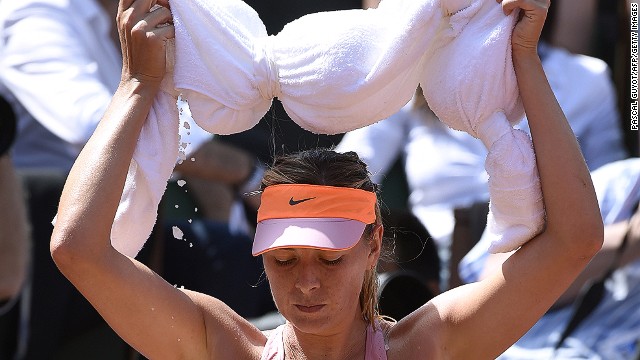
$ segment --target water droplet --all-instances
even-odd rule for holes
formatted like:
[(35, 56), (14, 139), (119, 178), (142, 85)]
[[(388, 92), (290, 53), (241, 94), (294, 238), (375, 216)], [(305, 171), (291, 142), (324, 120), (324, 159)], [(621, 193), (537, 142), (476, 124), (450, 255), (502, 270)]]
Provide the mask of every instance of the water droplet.
[(173, 236), (177, 239), (182, 239), (184, 235), (183, 231), (178, 227), (177, 226), (173, 226), (172, 228)]
[(182, 180), (178, 180), (177, 183), (178, 186), (183, 187), (186, 183), (186, 181), (181, 179)]

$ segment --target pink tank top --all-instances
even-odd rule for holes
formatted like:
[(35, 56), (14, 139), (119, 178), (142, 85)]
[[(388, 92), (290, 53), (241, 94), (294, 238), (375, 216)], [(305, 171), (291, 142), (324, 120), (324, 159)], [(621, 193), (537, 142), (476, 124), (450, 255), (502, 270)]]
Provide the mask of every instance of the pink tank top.
[[(379, 329), (375, 330), (372, 326), (368, 326), (367, 329), (365, 356), (365, 360), (387, 360), (387, 356), (386, 352), (387, 348), (383, 331)], [(269, 336), (262, 354), (261, 360), (284, 360), (284, 347), (283, 332), (285, 325), (281, 325), (273, 330)]]

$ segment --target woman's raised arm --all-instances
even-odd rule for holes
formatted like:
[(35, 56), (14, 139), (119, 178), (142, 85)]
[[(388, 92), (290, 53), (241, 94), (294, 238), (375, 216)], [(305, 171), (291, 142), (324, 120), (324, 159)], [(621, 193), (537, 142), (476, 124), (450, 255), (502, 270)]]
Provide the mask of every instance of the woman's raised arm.
[[(519, 9), (522, 16), (514, 30), (512, 40), (513, 60), (521, 95), (531, 130), (537, 161), (547, 218), (546, 227), (542, 233), (527, 243), (505, 262), (500, 269), (483, 281), (456, 288), (435, 298), (424, 309), (438, 316), (425, 316), (417, 322), (429, 325), (416, 327), (426, 330), (434, 326), (440, 329), (437, 348), (438, 358), (474, 359), (493, 359), (520, 338), (551, 306), (566, 289), (600, 248), (603, 240), (603, 227), (594, 190), (589, 173), (574, 135), (548, 83), (537, 53), (537, 44), (549, 4), (549, 0), (499, 0), (506, 14)], [(418, 330), (415, 335), (427, 336), (426, 331)]]
[(200, 359), (209, 357), (207, 353), (214, 344), (207, 341), (205, 319), (202, 308), (207, 306), (210, 310), (229, 309), (215, 299), (175, 288), (142, 264), (117, 252), (110, 244), (110, 232), (136, 142), (165, 74), (166, 42), (175, 37), (167, 2), (157, 1), (164, 7), (151, 7), (157, 2), (153, 0), (120, 0), (117, 17), (123, 54), (123, 68), (121, 82), (99, 126), (77, 159), (65, 185), (60, 204), (58, 217), (51, 241), (51, 252), (56, 263), (65, 276), (72, 282), (122, 338), (147, 357), (154, 359)]

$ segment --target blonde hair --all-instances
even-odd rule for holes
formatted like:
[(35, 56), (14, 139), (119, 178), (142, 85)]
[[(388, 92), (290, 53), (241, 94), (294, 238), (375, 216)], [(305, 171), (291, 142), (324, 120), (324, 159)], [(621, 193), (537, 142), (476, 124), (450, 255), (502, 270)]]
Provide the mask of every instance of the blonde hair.
[(375, 321), (380, 318), (378, 306), (378, 290), (379, 286), (377, 272), (374, 267), (366, 271), (360, 295), (360, 303), (363, 319), (368, 322), (373, 326), (375, 326)]

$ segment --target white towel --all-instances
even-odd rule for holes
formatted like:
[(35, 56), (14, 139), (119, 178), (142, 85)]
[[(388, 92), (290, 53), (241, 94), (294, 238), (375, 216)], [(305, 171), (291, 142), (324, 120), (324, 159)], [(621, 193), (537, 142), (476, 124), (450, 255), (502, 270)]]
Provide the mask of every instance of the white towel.
[(490, 252), (507, 252), (516, 249), (541, 231), (544, 225), (544, 209), (533, 147), (529, 136), (522, 131), (514, 129), (512, 125), (520, 121), (524, 115), (511, 58), (511, 33), (516, 21), (516, 14), (505, 18), (500, 7), (493, 1), (477, 1), (467, 8), (453, 15), (447, 24), (441, 28), (425, 62), (425, 71), (421, 82), (425, 96), (431, 108), (441, 121), (455, 129), (465, 131), (482, 141), (489, 151), (485, 164), (489, 179), (490, 209), (487, 225), (492, 238)]
[(175, 84), (189, 101), (193, 117), (200, 126), (214, 133), (232, 133), (251, 129), (269, 109), (273, 96), (278, 97), (293, 120), (305, 129), (318, 133), (341, 133), (373, 123), (392, 114), (409, 101), (416, 87), (421, 69), (421, 62), (441, 18), (438, 1), (384, 1), (378, 9), (325, 12), (305, 16), (289, 24), (276, 36), (267, 37), (266, 29), (254, 11), (243, 2), (236, 0), (192, 0), (172, 3), (177, 45)]
[[(497, 30), (500, 35), (488, 48), (509, 48), (510, 38), (505, 23), (513, 24), (515, 14), (505, 18), (499, 4), (492, 0), (469, 0), (384, 0), (377, 9), (336, 11), (307, 15), (289, 24), (276, 36), (268, 36), (264, 26), (253, 9), (240, 0), (184, 0), (171, 3), (176, 33), (175, 87), (187, 100), (197, 125), (212, 133), (229, 134), (252, 128), (268, 110), (273, 97), (278, 97), (291, 118), (303, 128), (318, 133), (335, 134), (366, 126), (393, 114), (409, 101), (421, 79), (423, 87), (437, 91), (441, 88), (448, 96), (430, 96), (430, 103), (438, 115), (448, 118), (456, 112), (479, 113), (466, 121), (481, 123), (498, 109), (512, 109), (518, 98), (515, 82), (503, 92), (486, 92), (498, 88), (502, 81), (515, 79), (512, 68), (506, 69), (505, 62), (510, 62), (510, 53), (503, 51), (495, 54), (480, 44), (471, 44), (473, 31), (482, 31), (486, 36)], [(134, 256), (146, 241), (156, 217), (156, 209), (176, 158), (178, 144), (176, 108), (165, 94), (157, 97), (147, 124), (151, 131), (143, 130), (132, 164), (112, 233), (112, 244), (125, 255)], [(500, 62), (510, 75), (496, 78), (478, 76), (485, 69), (476, 67), (469, 71), (474, 87), (462, 77), (445, 86), (439, 82), (457, 73), (449, 67), (444, 74), (432, 74), (434, 69), (428, 62), (441, 63), (444, 56), (454, 58), (468, 52), (467, 45), (473, 45), (479, 53), (470, 53), (483, 63)], [(476, 102), (466, 101), (463, 108), (448, 98), (458, 99), (470, 92), (484, 101), (488, 93), (501, 101)], [(476, 132), (476, 126), (465, 126), (462, 130)], [(493, 210), (501, 208), (493, 201)], [(453, 25), (455, 31), (444, 31)], [(467, 6), (470, 11), (458, 11)]]
[(150, 112), (142, 129), (129, 169), (125, 183), (124, 189), (111, 231), (111, 237), (112, 245), (121, 253), (133, 257), (139, 252), (149, 236), (156, 221), (158, 205), (166, 188), (167, 184), (179, 155), (180, 145), (177, 103), (177, 94), (174, 90), (172, 76), (167, 76), (163, 81), (161, 89), (156, 96)]

